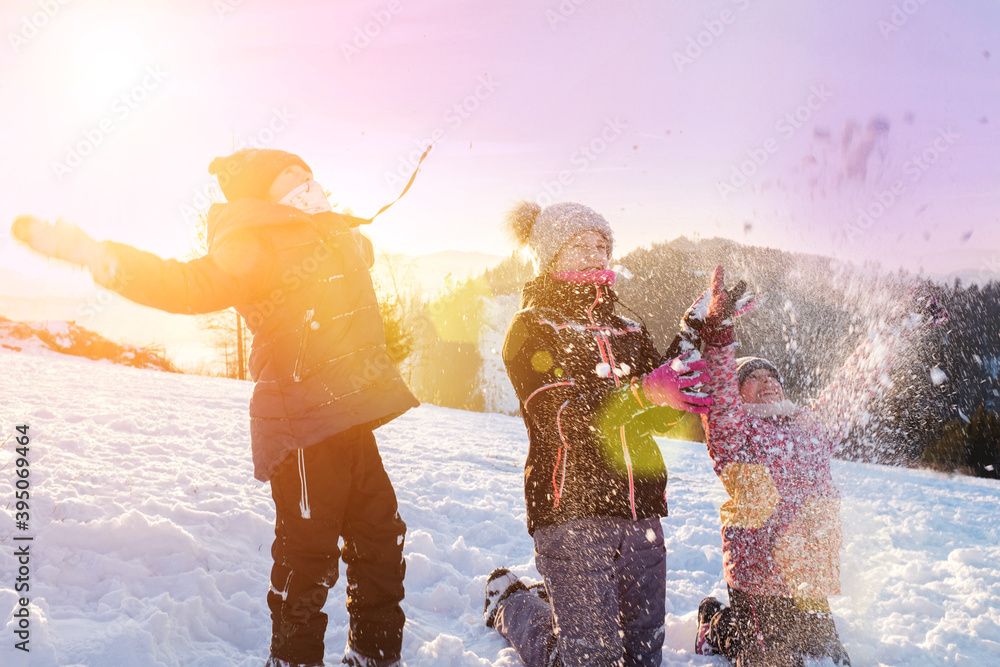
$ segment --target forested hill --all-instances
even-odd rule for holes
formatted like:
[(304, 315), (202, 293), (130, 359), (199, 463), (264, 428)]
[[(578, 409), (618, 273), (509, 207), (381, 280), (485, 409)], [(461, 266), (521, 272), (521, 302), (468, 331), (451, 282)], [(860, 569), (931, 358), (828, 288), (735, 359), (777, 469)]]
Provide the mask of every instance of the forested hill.
[[(895, 364), (888, 389), (873, 407), (863, 429), (855, 429), (843, 456), (888, 462), (914, 460), (943, 439), (967, 439), (974, 436), (956, 431), (985, 430), (986, 450), (967, 462), (962, 451), (936, 455), (942, 468), (978, 467), (978, 472), (992, 477), (1000, 465), (996, 414), (1000, 405), (1000, 285), (993, 281), (982, 286), (944, 285), (904, 272), (886, 273), (871, 265), (855, 266), (825, 257), (743, 245), (726, 239), (690, 240), (683, 237), (632, 251), (617, 261), (628, 273), (617, 282), (621, 314), (643, 320), (663, 349), (677, 332), (678, 321), (693, 299), (707, 288), (709, 275), (717, 264), (726, 267), (728, 284), (744, 278), (759, 297), (758, 306), (737, 322), (742, 354), (771, 359), (783, 373), (789, 397), (800, 401), (815, 396), (879, 320), (892, 309), (907, 304), (907, 295), (934, 296), (949, 309), (951, 320), (918, 336)], [(495, 366), (497, 336), (515, 307), (520, 286), (534, 274), (529, 263), (513, 256), (481, 276), (457, 285), (427, 306), (443, 319), (451, 309), (481, 340), (474, 351), (469, 341), (437, 341), (451, 350), (452, 367), (433, 373), (436, 382), (458, 382), (459, 390), (442, 393), (473, 397), (463, 404), (438, 400), (442, 404), (475, 409), (497, 409), (482, 392), (503, 392), (501, 376), (492, 388), (481, 367), (470, 373), (467, 365)], [(487, 309), (470, 308), (465, 300), (481, 295), (494, 302)], [(469, 391), (460, 391), (464, 376)], [(423, 382), (432, 378), (417, 374)]]

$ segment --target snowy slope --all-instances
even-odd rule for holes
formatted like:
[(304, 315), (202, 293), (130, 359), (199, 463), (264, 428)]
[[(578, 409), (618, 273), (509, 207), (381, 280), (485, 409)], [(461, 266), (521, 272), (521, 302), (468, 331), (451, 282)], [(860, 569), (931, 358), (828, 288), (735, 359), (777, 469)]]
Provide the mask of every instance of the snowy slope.
[[(16, 531), (12, 508), (15, 463), (12, 439), (0, 448), (0, 558), (0, 664), (135, 666), (170, 665), (261, 665), (267, 653), (269, 621), (265, 602), (273, 515), (268, 487), (252, 480), (246, 412), (251, 385), (230, 380), (150, 372), (55, 355), (42, 357), (0, 350), (0, 442), (21, 422), (30, 424), (32, 500), (29, 532)], [(834, 471), (844, 495), (844, 596), (832, 602), (837, 622), (855, 665), (988, 665), (1000, 655), (1000, 550), (997, 525), (1000, 487), (996, 482), (839, 462)], [(520, 666), (512, 649), (480, 620), (485, 574), (501, 563), (530, 578), (537, 578), (525, 526), (520, 477), (527, 441), (519, 419), (424, 406), (382, 428), (377, 434), (408, 525), (405, 661), (408, 666)], [(702, 445), (676, 441), (662, 442), (670, 471), (671, 516), (664, 520), (669, 562), (664, 665), (723, 665), (723, 660), (692, 655), (696, 605), (705, 594), (724, 595), (717, 510), (724, 497)], [(14, 650), (15, 535), (33, 535), (31, 567), (31, 654)], [(344, 587), (340, 583), (330, 598), (326, 664), (338, 664), (345, 639)]]

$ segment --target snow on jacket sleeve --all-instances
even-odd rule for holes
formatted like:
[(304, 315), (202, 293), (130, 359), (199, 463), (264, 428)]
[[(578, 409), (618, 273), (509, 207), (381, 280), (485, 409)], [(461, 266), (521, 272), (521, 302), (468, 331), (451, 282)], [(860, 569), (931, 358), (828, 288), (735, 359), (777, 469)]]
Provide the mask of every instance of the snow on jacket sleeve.
[(222, 310), (240, 304), (251, 303), (259, 299), (270, 275), (272, 264), (271, 255), (265, 243), (249, 234), (232, 234), (221, 246), (204, 256), (188, 262), (163, 259), (155, 255), (124, 244), (110, 242), (104, 243), (105, 261), (94, 273), (95, 282), (137, 303), (172, 313), (185, 314), (199, 314)]
[(566, 357), (573, 352), (566, 352), (553, 328), (545, 325), (531, 324), (523, 317), (517, 317), (511, 325), (504, 343), (503, 356), (509, 377), (533, 427), (547, 433), (551, 429), (556, 429), (559, 439), (581, 442), (595, 430), (607, 432), (626, 424), (648, 407), (648, 403), (640, 402), (641, 391), (626, 382), (617, 387), (594, 374), (593, 378), (570, 376)]
[(736, 459), (748, 436), (748, 428), (738, 387), (735, 360), (735, 344), (722, 348), (707, 345), (703, 354), (711, 378), (704, 386), (703, 390), (711, 396), (714, 401), (707, 414), (702, 417), (709, 451), (718, 468)]

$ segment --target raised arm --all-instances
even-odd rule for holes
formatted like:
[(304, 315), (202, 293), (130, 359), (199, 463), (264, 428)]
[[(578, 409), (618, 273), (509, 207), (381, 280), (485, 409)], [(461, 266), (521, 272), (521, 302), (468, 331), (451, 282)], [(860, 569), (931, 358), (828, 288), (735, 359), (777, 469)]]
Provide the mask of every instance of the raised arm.
[(77, 226), (60, 223), (51, 225), (32, 216), (21, 216), (13, 222), (12, 235), (38, 253), (89, 269), (97, 283), (137, 303), (173, 313), (192, 314), (212, 312), (258, 299), (272, 269), (271, 253), (264, 243), (250, 234), (233, 234), (213, 252), (189, 262), (167, 260), (127, 245), (113, 242), (97, 243)]
[(165, 260), (153, 254), (122, 244), (109, 242), (104, 244), (105, 268), (100, 268), (94, 275), (95, 281), (135, 302), (172, 313), (193, 314), (212, 312), (258, 300), (270, 274), (272, 263), (270, 253), (263, 243), (250, 236), (228, 240), (213, 252), (191, 261)]
[[(754, 305), (754, 296), (748, 293), (742, 281), (729, 291), (724, 287), (722, 266), (713, 271), (711, 290), (695, 303), (685, 316), (685, 324), (696, 329), (705, 344), (704, 354), (711, 377), (705, 388), (716, 401), (703, 418), (708, 449), (714, 463), (714, 468), (731, 499), (720, 509), (724, 527), (762, 528), (781, 501), (766, 464), (751, 447), (749, 422), (740, 393), (735, 355), (734, 319)], [(707, 307), (700, 306), (707, 300)]]
[(899, 309), (886, 320), (880, 321), (873, 332), (863, 338), (855, 350), (808, 409), (832, 441), (839, 444), (862, 414), (869, 401), (881, 390), (882, 382), (898, 357), (921, 330), (948, 320), (947, 311), (932, 298), (910, 298), (907, 307)]
[(703, 353), (711, 378), (703, 388), (714, 398), (714, 403), (703, 417), (703, 423), (709, 452), (716, 466), (717, 472), (721, 472), (728, 464), (739, 459), (739, 451), (745, 445), (748, 435), (748, 431), (744, 409), (738, 386), (735, 358), (735, 344), (730, 344), (723, 347), (711, 345), (706, 346)]
[(713, 398), (714, 403), (703, 418), (709, 452), (716, 464), (716, 471), (721, 475), (726, 466), (737, 458), (740, 449), (746, 443), (747, 431), (743, 402), (739, 392), (735, 359), (735, 319), (750, 310), (755, 303), (755, 297), (741, 280), (731, 289), (725, 289), (723, 266), (717, 266), (711, 275), (710, 288), (695, 301), (682, 318), (681, 329), (690, 339), (705, 342), (703, 354), (711, 378), (703, 388)]

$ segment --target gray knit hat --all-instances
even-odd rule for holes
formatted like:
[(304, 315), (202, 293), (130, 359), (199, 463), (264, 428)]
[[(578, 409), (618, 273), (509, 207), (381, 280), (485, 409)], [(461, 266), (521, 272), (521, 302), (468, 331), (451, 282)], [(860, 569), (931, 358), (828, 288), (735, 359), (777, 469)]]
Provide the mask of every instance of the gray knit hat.
[(581, 232), (592, 231), (600, 232), (608, 241), (610, 255), (614, 241), (612, 229), (606, 219), (590, 208), (579, 203), (565, 202), (552, 205), (543, 209), (537, 203), (522, 201), (513, 208), (506, 217), (505, 226), (508, 233), (521, 249), (526, 246), (530, 249), (534, 260), (536, 274), (541, 275), (548, 270), (562, 246)]
[(759, 369), (766, 369), (772, 371), (778, 379), (779, 383), (784, 383), (780, 373), (772, 363), (762, 358), (754, 357), (742, 357), (736, 359), (738, 386), (741, 388), (743, 384), (750, 374)]

